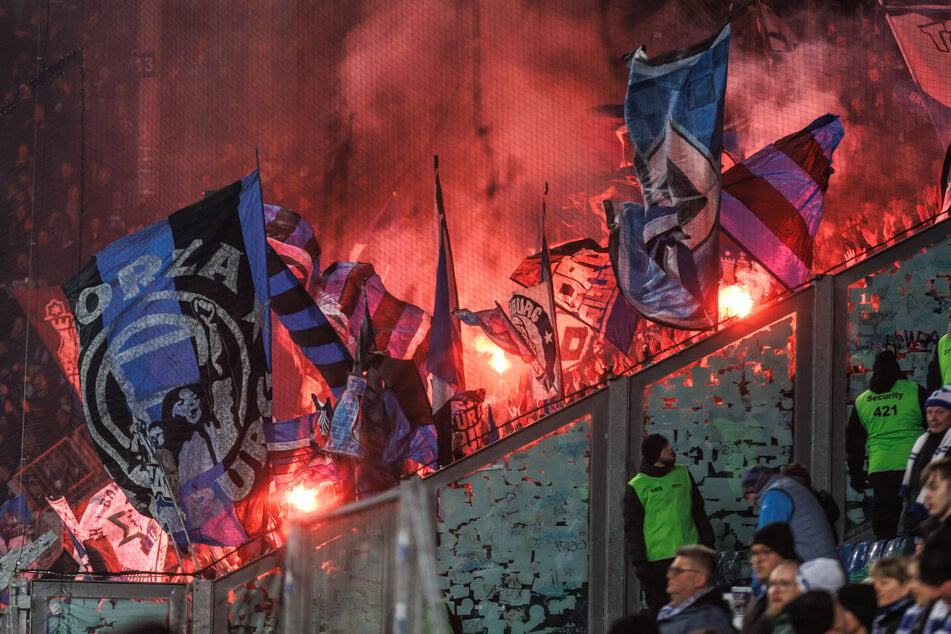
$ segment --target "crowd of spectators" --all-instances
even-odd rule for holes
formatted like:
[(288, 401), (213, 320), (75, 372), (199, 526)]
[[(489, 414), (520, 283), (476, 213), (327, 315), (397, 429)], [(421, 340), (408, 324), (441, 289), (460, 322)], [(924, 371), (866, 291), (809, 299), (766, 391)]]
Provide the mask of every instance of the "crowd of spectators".
[[(0, 134), (0, 187), (4, 230), (0, 236), (0, 465), (0, 502), (31, 486), (27, 479), (10, 477), (59, 442), (66, 442), (81, 426), (81, 405), (49, 346), (39, 335), (36, 324), (43, 324), (45, 307), (32, 292), (54, 287), (78, 270), (80, 258), (125, 231), (120, 225), (112, 236), (87, 228), (101, 223), (100, 217), (83, 216), (83, 196), (98, 191), (87, 176), (85, 190), (82, 140), (83, 98), (81, 2), (52, 3), (42, 10), (28, 3), (5, 3), (0, 8)], [(70, 480), (47, 472), (43, 475), (59, 486), (32, 492), (40, 496), (66, 492)], [(108, 172), (112, 163), (122, 163), (123, 157), (113, 153), (100, 168)]]
[[(611, 632), (660, 632), (664, 634), (776, 634), (821, 634), (825, 633), (888, 634), (915, 632), (947, 634), (951, 626), (951, 459), (936, 456), (920, 473), (928, 519), (888, 546), (863, 567), (854, 569), (822, 534), (830, 531), (809, 489), (785, 475), (754, 464), (742, 475), (742, 487), (759, 516), (758, 529), (751, 540), (749, 559), (752, 572), (752, 587), (726, 587), (718, 572), (716, 551), (708, 546), (688, 541), (677, 547), (676, 532), (680, 525), (668, 507), (689, 504), (690, 494), (679, 493), (655, 473), (647, 478), (647, 489), (639, 481), (662, 461), (656, 449), (666, 442), (652, 435), (645, 438), (644, 460), (660, 460), (644, 469), (630, 485), (638, 497), (661, 495), (664, 505), (645, 503), (645, 516), (662, 516), (668, 530), (651, 529), (650, 540), (663, 542), (663, 565), (667, 583), (655, 588), (640, 575), (647, 608), (612, 625)], [(626, 523), (632, 558), (643, 557), (639, 535), (649, 524)], [(662, 602), (650, 601), (652, 592), (661, 592)], [(628, 490), (625, 499), (626, 513), (632, 494)]]

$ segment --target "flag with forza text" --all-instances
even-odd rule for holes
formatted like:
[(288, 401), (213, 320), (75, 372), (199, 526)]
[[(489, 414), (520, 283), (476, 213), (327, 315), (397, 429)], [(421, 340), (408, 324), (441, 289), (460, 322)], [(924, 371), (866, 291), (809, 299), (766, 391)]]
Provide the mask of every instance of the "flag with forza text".
[(110, 244), (63, 286), (77, 324), (79, 343), (78, 369), (86, 422), (104, 466), (137, 511), (155, 519), (183, 550), (190, 542), (237, 547), (265, 528), (267, 450), (262, 426), (270, 423), (269, 320), (265, 230), (259, 178), (257, 171), (158, 222)]

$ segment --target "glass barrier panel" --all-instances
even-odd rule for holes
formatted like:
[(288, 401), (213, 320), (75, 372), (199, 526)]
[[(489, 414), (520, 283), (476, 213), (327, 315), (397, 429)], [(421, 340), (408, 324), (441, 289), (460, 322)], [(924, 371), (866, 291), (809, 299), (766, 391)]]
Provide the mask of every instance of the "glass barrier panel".
[(229, 591), (228, 596), (229, 609), (228, 616), (228, 632), (239, 634), (262, 634), (276, 631), (276, 619), (278, 614), (282, 585), (284, 580), (281, 568), (277, 567)]
[(330, 520), (310, 532), (310, 539), (315, 549), (312, 554), (314, 585), (312, 608), (314, 614), (312, 622), (317, 624), (316, 632), (386, 632), (392, 616), (385, 611), (391, 600), (387, 595), (388, 579), (394, 558), (393, 548), (398, 531), (398, 502), (393, 501)]
[[(778, 469), (792, 460), (793, 435), (796, 315), (788, 315), (645, 388), (644, 393), (644, 434), (661, 433), (674, 445), (677, 462), (688, 467), (706, 502), (705, 508), (715, 531), (717, 550), (722, 553), (746, 549), (757, 521), (756, 515), (742, 496), (740, 477), (748, 466), (759, 464)], [(632, 462), (640, 462), (639, 455)]]
[[(868, 388), (875, 357), (885, 349), (893, 351), (906, 378), (924, 387), (926, 395), (940, 386), (940, 381), (928, 385), (928, 368), (934, 359), (939, 339), (950, 332), (949, 313), (951, 300), (951, 243), (944, 242), (915, 253), (855, 282), (848, 287), (847, 368), (849, 391), (846, 411), (841, 412), (841, 428), (843, 434), (854, 407), (855, 399)], [(845, 536), (847, 540), (871, 527), (873, 492), (858, 482), (853, 482), (846, 464), (846, 492)], [(865, 474), (868, 467), (866, 455)]]
[(590, 419), (589, 414), (437, 491), (437, 565), (456, 632), (501, 632), (514, 631), (551, 632), (577, 626), (586, 632), (588, 595)]
[(141, 628), (154, 627), (169, 627), (170, 617), (170, 602), (165, 599), (103, 598), (56, 596), (49, 598), (46, 604), (45, 622), (47, 634), (71, 634), (77, 632), (106, 632), (137, 631)]

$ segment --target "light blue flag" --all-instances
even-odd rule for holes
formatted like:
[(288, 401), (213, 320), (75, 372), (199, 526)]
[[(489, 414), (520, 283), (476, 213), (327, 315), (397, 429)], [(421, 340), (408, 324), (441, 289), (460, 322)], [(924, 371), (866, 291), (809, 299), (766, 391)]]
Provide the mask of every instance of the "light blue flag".
[(625, 120), (634, 149), (635, 172), (644, 194), (644, 203), (623, 202), (616, 211), (606, 202), (607, 220), (611, 229), (610, 252), (619, 286), (627, 301), (650, 321), (691, 330), (711, 329), (716, 323), (719, 273), (718, 232), (723, 110), (730, 36), (730, 22), (717, 33), (699, 44), (648, 59), (642, 46), (629, 57), (630, 73), (625, 105)]

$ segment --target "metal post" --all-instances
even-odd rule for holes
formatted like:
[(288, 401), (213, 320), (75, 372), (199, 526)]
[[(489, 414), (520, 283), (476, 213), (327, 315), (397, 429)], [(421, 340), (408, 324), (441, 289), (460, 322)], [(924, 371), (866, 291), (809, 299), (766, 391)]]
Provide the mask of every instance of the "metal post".
[(434, 538), (435, 532), (433, 516), (427, 513), (428, 505), (425, 499), (422, 484), (418, 481), (411, 481), (403, 485), (407, 490), (405, 501), (401, 501), (401, 512), (405, 504), (412, 528), (413, 540), (416, 546), (416, 561), (423, 598), (421, 602), (422, 614), (420, 614), (418, 631), (425, 631), (434, 634), (443, 634), (446, 630), (446, 609), (437, 579), (437, 567)]
[[(214, 617), (215, 610), (213, 594), (214, 585), (212, 580), (200, 578), (194, 578), (191, 583), (189, 588), (192, 599), (191, 610), (191, 632), (197, 634), (205, 632), (212, 633), (216, 631)], [(221, 624), (223, 630), (227, 624)]]
[(643, 426), (642, 407), (633, 407), (631, 393), (637, 383), (630, 377), (623, 377), (609, 383), (609, 416), (604, 428), (607, 442), (607, 463), (605, 488), (606, 494), (605, 548), (606, 564), (605, 572), (607, 580), (604, 607), (604, 632), (618, 618), (639, 608), (640, 587), (628, 561), (623, 521), (623, 500), (626, 484), (632, 476), (629, 455), (639, 455)]
[(291, 522), (288, 536), (286, 568), (281, 624), (279, 629), (286, 634), (294, 634), (311, 631), (312, 627), (311, 603), (313, 595), (313, 586), (311, 568), (313, 564), (310, 554), (310, 536), (306, 526), (298, 522)]
[[(818, 279), (814, 285), (814, 293), (812, 335), (812, 365), (811, 380), (812, 403), (810, 415), (811, 428), (810, 439), (810, 457), (809, 466), (813, 486), (817, 489), (831, 490), (832, 468), (831, 450), (833, 445), (832, 431), (835, 418), (833, 410), (833, 387), (836, 383), (835, 378), (833, 353), (837, 350), (835, 329), (828, 326), (835, 323), (834, 297), (835, 279), (831, 276)], [(836, 500), (840, 507), (844, 509), (844, 500), (837, 496)]]
[(397, 522), (394, 553), (394, 573), (391, 577), (394, 581), (395, 586), (392, 593), (394, 605), (392, 616), (393, 621), (392, 626), (393, 632), (400, 634), (408, 631), (408, 624), (411, 613), (409, 583), (409, 573), (411, 542), (410, 517), (411, 510), (409, 483), (403, 483), (400, 488), (400, 500), (397, 515)]

